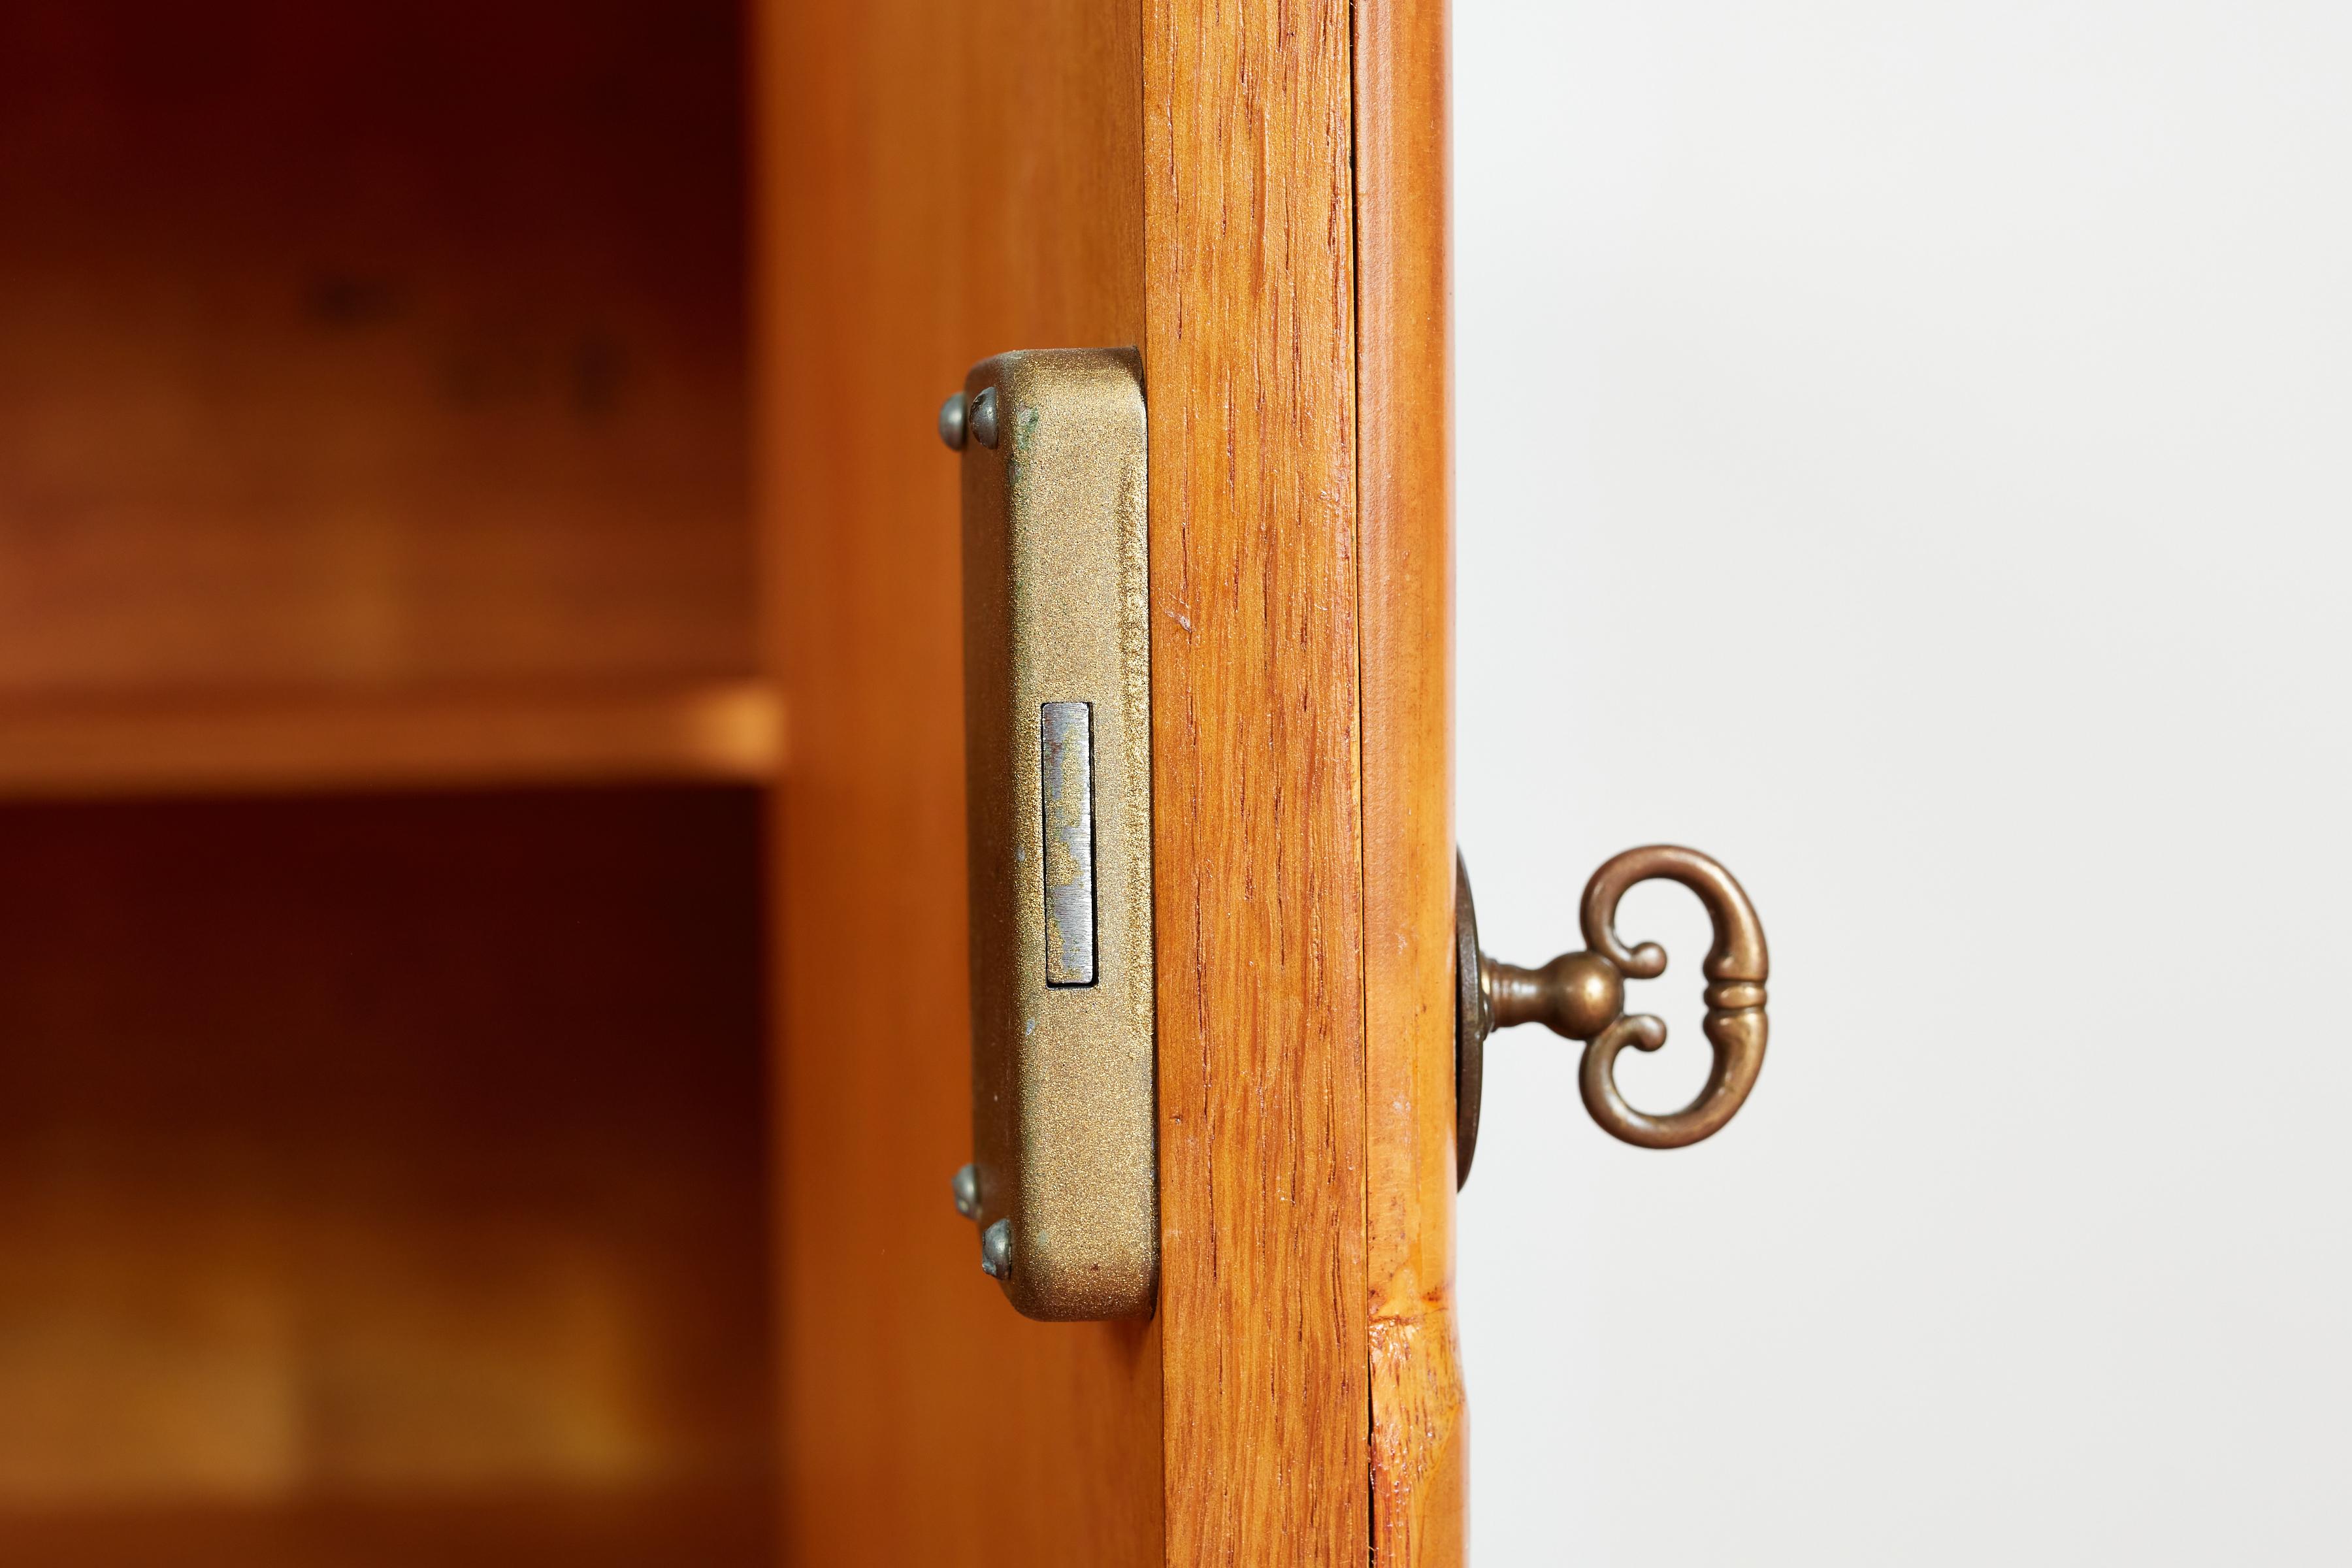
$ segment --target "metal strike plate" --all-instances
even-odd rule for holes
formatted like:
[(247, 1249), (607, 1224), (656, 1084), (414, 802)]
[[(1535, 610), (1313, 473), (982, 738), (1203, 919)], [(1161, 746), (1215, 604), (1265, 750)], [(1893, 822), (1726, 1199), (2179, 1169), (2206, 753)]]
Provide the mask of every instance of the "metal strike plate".
[(941, 434), (961, 455), (974, 1163), (957, 1180), (958, 1205), (981, 1228), (982, 1265), (1025, 1316), (1065, 1321), (1149, 1315), (1156, 1295), (1158, 1252), (1150, 848), (1146, 420), (1139, 357), (1129, 349), (1009, 353), (977, 364), (941, 416)]

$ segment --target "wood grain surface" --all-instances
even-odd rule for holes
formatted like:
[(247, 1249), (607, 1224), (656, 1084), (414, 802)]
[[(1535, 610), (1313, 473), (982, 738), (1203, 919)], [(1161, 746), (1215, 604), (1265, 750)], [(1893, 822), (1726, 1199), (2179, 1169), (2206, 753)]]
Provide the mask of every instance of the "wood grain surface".
[(794, 762), (776, 816), (778, 1216), (787, 1561), (813, 1563), (1140, 1565), (1162, 1561), (1160, 1349), (1157, 1324), (1043, 1324), (1019, 1319), (980, 1269), (978, 1236), (951, 1208), (949, 1177), (971, 1153), (957, 461), (933, 434), (934, 413), (972, 362), (1008, 348), (1133, 344), (1143, 338), (1141, 63), (1136, 6), (1057, 0), (1010, 9), (904, 0), (815, 6), (778, 2), (757, 11), (761, 485), (776, 665), (793, 716)]
[(767, 682), (740, 679), (677, 682), (469, 683), (452, 687), (164, 693), (0, 702), (0, 800), (144, 795), (243, 795), (678, 782), (764, 783), (775, 775), (782, 758), (782, 713)]
[(775, 1568), (772, 1509), (768, 1487), (754, 1483), (716, 1488), (688, 1484), (555, 1488), (521, 1485), (297, 1499), (273, 1502), (118, 1506), (46, 1510), (0, 1521), (9, 1568), (503, 1568), (558, 1564), (565, 1568), (646, 1568), (647, 1564), (690, 1564), (694, 1568)]
[(1453, 590), (1446, 0), (1360, 0), (1356, 9), (1359, 454), (1362, 605), (1365, 952), (1374, 1560), (1386, 1568), (1460, 1563), (1465, 1548), (1465, 1411), (1453, 1299), (1454, 1150), (1451, 662)]
[(0, 1561), (19, 1568), (109, 1563), (677, 1562), (746, 1568), (772, 1561), (772, 1435), (761, 974), (760, 799), (744, 788), (410, 795), (331, 800), (15, 803), (0, 814)]
[(488, 682), (741, 678), (754, 666), (748, 459), (740, 26), (735, 0), (376, 0), (336, 5), (252, 0), (174, 7), (129, 0), (36, 0), (0, 7), (0, 698)]
[(1362, 879), (1360, 838), (1349, 6), (1341, 0), (1278, 6), (1151, 0), (1144, 45), (1147, 373), (1150, 403), (1155, 816), (1168, 1554), (1170, 1563), (1328, 1564), (1365, 1562), (1369, 1549)]

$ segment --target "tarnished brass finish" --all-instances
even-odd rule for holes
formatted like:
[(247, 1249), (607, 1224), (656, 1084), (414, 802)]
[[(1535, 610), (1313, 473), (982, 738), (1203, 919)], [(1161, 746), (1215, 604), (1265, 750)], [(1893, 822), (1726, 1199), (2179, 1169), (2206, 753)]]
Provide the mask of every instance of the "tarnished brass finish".
[[(1588, 950), (1561, 955), (1538, 969), (1527, 969), (1477, 955), (1482, 1007), (1457, 1015), (1457, 1061), (1483, 1060), (1483, 1035), (1489, 1029), (1538, 1022), (1565, 1037), (1587, 1042), (1579, 1077), (1582, 1098), (1592, 1117), (1606, 1131), (1626, 1142), (1651, 1148), (1678, 1147), (1699, 1142), (1720, 1129), (1740, 1109), (1759, 1073), (1769, 1033), (1765, 1005), (1769, 958), (1759, 920), (1738, 881), (1717, 861), (1687, 847), (1654, 846), (1625, 851), (1602, 865), (1587, 883), (1580, 921)], [(1648, 879), (1674, 879), (1695, 891), (1710, 914), (1715, 940), (1703, 965), (1708, 1010), (1702, 1026), (1714, 1053), (1709, 1078), (1692, 1103), (1677, 1112), (1654, 1116), (1630, 1107), (1615, 1085), (1613, 1065), (1624, 1047), (1654, 1051), (1666, 1041), (1666, 1026), (1653, 1015), (1623, 1016), (1624, 981), (1659, 977), (1666, 968), (1666, 953), (1654, 942), (1628, 948), (1614, 931), (1617, 909), (1626, 890)], [(1465, 873), (1457, 883), (1457, 924), (1466, 921), (1474, 952), (1475, 924)], [(1465, 1147), (1475, 1140), (1474, 1100)]]
[(1155, 1301), (1158, 1268), (1145, 410), (1139, 358), (1131, 349), (1008, 353), (972, 367), (964, 388), (970, 437), (961, 449), (974, 1134), (971, 1214), (982, 1239), (975, 1257), (1024, 1315), (1056, 1321), (1148, 1315)]
[(1587, 1040), (1599, 1034), (1623, 1008), (1623, 975), (1608, 958), (1580, 951), (1558, 956), (1538, 970), (1527, 970), (1480, 955), (1480, 978), (1488, 1000), (1490, 1029), (1538, 1022), (1570, 1039)]
[(1483, 1091), (1483, 1046), (1493, 1026), (1488, 1004), (1474, 902), (1465, 863), (1457, 851), (1455, 960), (1456, 998), (1456, 1188), (1466, 1183), (1476, 1144)]

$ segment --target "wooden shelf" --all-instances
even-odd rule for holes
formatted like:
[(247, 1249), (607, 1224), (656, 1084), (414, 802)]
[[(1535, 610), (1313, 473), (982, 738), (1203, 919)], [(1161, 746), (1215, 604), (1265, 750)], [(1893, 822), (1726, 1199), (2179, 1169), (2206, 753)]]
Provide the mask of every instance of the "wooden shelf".
[(761, 802), (747, 790), (781, 769), (782, 702), (758, 669), (743, 23), (740, 0), (408, 0), (345, 5), (85, 0), (0, 9), (0, 1566), (768, 1565), (777, 1557)]
[(607, 783), (762, 783), (777, 773), (782, 752), (782, 705), (765, 681), (745, 679), (677, 682), (309, 692), (67, 701), (22, 700), (0, 704), (0, 800), (142, 795), (302, 793)]

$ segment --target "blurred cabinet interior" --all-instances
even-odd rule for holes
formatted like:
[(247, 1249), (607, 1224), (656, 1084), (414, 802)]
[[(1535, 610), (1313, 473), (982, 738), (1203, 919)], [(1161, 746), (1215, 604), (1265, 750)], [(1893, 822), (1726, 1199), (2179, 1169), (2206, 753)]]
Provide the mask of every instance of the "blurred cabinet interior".
[(743, 21), (728, 0), (139, 4), (60, 0), (0, 7), (0, 1563), (766, 1562), (772, 1552), (773, 1454), (760, 858), (781, 725), (761, 670), (750, 489)]

